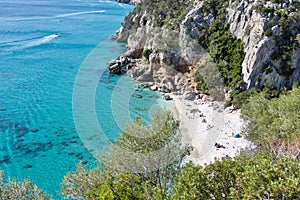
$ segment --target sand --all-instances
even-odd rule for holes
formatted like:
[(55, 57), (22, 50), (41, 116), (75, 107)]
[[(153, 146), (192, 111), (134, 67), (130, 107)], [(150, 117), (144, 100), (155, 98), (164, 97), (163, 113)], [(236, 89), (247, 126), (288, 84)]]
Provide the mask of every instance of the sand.
[[(233, 157), (238, 155), (242, 149), (251, 148), (251, 142), (246, 139), (241, 132), (243, 130), (245, 123), (240, 117), (240, 110), (233, 111), (229, 109), (223, 109), (223, 103), (211, 102), (201, 100), (189, 101), (183, 99), (183, 96), (178, 96), (172, 95), (173, 100), (172, 102), (173, 107), (172, 109), (176, 116), (180, 121), (180, 129), (183, 135), (183, 142), (190, 145), (194, 148), (190, 156), (187, 157), (186, 162), (191, 161), (195, 164), (205, 165), (213, 162), (217, 159), (221, 159), (223, 157)], [(243, 137), (239, 138), (235, 138), (234, 135), (239, 133)], [(218, 148), (214, 145), (217, 143), (224, 147)]]

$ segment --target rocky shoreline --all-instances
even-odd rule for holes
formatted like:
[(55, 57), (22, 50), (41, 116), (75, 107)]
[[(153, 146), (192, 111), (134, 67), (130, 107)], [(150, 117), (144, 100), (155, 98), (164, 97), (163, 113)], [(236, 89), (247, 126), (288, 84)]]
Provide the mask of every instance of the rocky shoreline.
[(165, 100), (172, 100), (170, 93), (174, 95), (183, 95), (185, 100), (189, 100), (202, 99), (206, 100), (211, 98), (209, 96), (204, 94), (200, 91), (196, 89), (196, 84), (192, 77), (179, 72), (175, 72), (175, 70), (171, 70), (167, 73), (166, 69), (162, 68), (156, 71), (152, 69), (149, 64), (142, 64), (142, 59), (137, 59), (127, 56), (126, 57), (126, 53), (118, 58), (119, 59), (109, 61), (107, 64), (109, 70), (111, 74), (122, 74), (122, 72), (129, 76), (134, 80), (141, 82), (148, 82), (146, 83), (142, 83), (137, 86), (140, 88), (147, 88), (151, 90), (160, 92)]

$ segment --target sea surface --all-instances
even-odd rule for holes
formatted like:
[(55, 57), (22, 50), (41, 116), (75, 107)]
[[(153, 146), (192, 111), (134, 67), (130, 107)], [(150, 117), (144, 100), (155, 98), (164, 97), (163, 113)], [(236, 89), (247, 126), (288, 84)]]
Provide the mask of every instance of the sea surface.
[[(60, 181), (67, 172), (75, 169), (75, 165), (81, 161), (89, 168), (98, 164), (92, 154), (98, 149), (87, 149), (81, 135), (86, 132), (90, 137), (83, 139), (92, 141), (99, 147), (100, 151), (106, 148), (109, 141), (113, 142), (121, 131), (124, 122), (137, 116), (142, 115), (145, 122), (149, 122), (149, 109), (158, 104), (159, 97), (157, 93), (145, 90), (135, 90), (135, 83), (126, 76), (111, 76), (106, 69), (106, 61), (115, 58), (125, 51), (125, 44), (117, 43), (109, 38), (120, 26), (123, 19), (134, 7), (121, 4), (111, 1), (80, 0), (0, 0), (0, 168), (5, 171), (6, 176), (15, 177), (20, 180), (27, 177), (55, 199), (62, 199), (58, 193)], [(90, 114), (96, 114), (91, 118), (81, 116), (79, 107), (84, 108), (92, 103)], [(101, 130), (101, 137), (97, 136), (98, 132), (88, 126), (90, 120), (96, 120)], [(85, 95), (84, 91), (92, 89), (91, 96)], [(81, 101), (76, 100), (78, 94), (86, 98)], [(79, 85), (82, 80), (84, 84)], [(95, 131), (92, 135), (88, 133)], [(74, 117), (80, 120), (75, 121)], [(81, 133), (77, 130), (81, 128)], [(101, 138), (104, 134), (105, 139)]]

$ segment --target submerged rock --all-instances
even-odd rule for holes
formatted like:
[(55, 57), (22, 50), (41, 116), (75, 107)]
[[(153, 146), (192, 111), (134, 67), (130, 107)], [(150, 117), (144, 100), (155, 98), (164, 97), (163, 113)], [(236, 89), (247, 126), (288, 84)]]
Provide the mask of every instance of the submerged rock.
[(33, 166), (29, 164), (28, 164), (24, 166), (22, 167), (24, 168), (32, 168)]
[(38, 132), (40, 130), (38, 129), (31, 129), (31, 132)]
[(132, 96), (138, 98), (142, 98), (142, 96), (138, 94), (132, 94)]

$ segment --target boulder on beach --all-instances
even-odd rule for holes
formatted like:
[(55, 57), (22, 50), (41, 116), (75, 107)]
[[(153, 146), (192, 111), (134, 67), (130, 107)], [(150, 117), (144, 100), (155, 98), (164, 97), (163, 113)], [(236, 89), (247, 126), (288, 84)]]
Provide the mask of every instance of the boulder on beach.
[(184, 99), (187, 100), (191, 100), (191, 101), (195, 100), (196, 96), (196, 93), (194, 92), (187, 92), (185, 95)]
[(150, 88), (151, 91), (154, 91), (158, 90), (158, 86), (156, 85), (152, 85)]
[(171, 95), (165, 95), (164, 94), (163, 99), (167, 101), (172, 100), (174, 100), (169, 96)]

